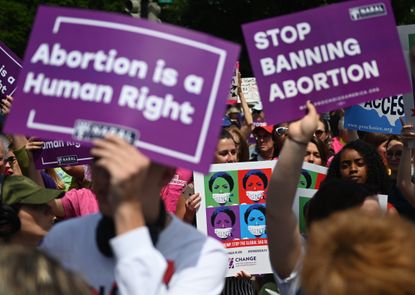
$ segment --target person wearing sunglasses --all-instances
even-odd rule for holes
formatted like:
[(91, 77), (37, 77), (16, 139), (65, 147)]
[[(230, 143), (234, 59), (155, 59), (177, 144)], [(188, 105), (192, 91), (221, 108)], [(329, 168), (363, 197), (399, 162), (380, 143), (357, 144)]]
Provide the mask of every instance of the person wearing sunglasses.
[(256, 127), (253, 131), (256, 141), (255, 152), (251, 154), (250, 161), (256, 161), (271, 160), (275, 159), (278, 155), (277, 148), (275, 144), (275, 138), (273, 134), (274, 132), (274, 125), (267, 125), (261, 126)]
[(328, 121), (320, 117), (317, 128), (314, 134), (315, 137), (326, 143), (328, 143), (330, 139), (330, 134)]

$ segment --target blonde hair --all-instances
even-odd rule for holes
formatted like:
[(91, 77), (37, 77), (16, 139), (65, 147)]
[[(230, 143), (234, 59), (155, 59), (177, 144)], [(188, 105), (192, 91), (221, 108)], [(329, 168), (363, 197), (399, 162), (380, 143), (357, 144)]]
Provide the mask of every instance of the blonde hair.
[(45, 168), (45, 172), (50, 176), (56, 185), (57, 187), (57, 189), (64, 190), (65, 188), (65, 184), (62, 180), (57, 173), (54, 168)]
[(364, 295), (368, 294), (375, 295), (405, 295), (415, 294), (415, 225), (397, 216), (379, 216), (367, 215), (357, 208), (332, 215), (330, 218), (312, 224), (307, 252), (305, 257), (302, 275), (302, 285), (307, 295)]

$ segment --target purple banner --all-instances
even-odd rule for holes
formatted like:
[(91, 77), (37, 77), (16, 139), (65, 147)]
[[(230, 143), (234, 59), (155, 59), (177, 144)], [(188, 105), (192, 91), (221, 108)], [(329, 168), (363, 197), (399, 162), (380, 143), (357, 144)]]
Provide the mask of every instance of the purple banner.
[(6, 125), (7, 132), (21, 133), (52, 139), (87, 141), (108, 133), (115, 133), (127, 139), (155, 161), (207, 173), (212, 159), (225, 107), (233, 68), (239, 52), (239, 46), (207, 35), (168, 25), (150, 22), (113, 14), (72, 9), (41, 7), (38, 11), (27, 50), (14, 106)]
[(320, 113), (399, 93), (409, 92), (411, 88), (398, 36), (390, 1), (365, 1), (350, 1), (285, 16), (268, 19), (243, 25), (243, 31), (252, 65), (267, 116), (275, 123), (290, 121), (303, 116), (306, 100), (311, 100)]
[(20, 58), (15, 55), (5, 44), (0, 41), (0, 96), (3, 97), (7, 95), (13, 95), (16, 89), (17, 82), (17, 78), (20, 71), (22, 62), (21, 62)]
[(90, 148), (85, 146), (78, 142), (72, 142), (60, 140), (49, 140), (44, 142), (43, 150), (35, 150), (32, 152), (35, 163), (37, 169), (50, 168), (64, 166), (80, 165), (84, 164), (88, 164), (93, 160), (89, 152)]

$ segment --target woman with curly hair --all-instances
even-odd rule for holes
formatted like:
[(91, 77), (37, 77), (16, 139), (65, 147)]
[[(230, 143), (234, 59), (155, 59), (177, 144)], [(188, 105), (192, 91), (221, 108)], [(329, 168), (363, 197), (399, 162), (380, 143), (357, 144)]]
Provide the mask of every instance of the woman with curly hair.
[(348, 179), (355, 182), (363, 184), (374, 194), (388, 194), (391, 186), (391, 181), (387, 173), (387, 170), (380, 156), (373, 147), (361, 140), (355, 140), (345, 145), (340, 152), (335, 155), (329, 167), (326, 179), (327, 180), (334, 178)]

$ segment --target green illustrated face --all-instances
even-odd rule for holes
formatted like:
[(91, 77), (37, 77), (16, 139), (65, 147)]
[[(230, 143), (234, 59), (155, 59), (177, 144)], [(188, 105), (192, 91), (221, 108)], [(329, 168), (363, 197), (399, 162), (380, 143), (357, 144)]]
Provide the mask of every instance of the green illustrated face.
[(303, 174), (301, 174), (300, 179), (298, 186), (298, 188), (306, 188), (307, 186), (307, 182)]
[(231, 177), (233, 181), (233, 186), (228, 182), (227, 178), (219, 176), (214, 178), (213, 182), (210, 183), (211, 179), (218, 173), (224, 173), (222, 172), (214, 172), (209, 174), (204, 177), (205, 192), (206, 198), (205, 197), (206, 207), (214, 207), (235, 205), (239, 204), (238, 189), (238, 171), (226, 171), (225, 173)]
[(223, 178), (222, 177), (218, 177), (213, 183), (212, 188), (212, 194), (215, 194), (220, 193), (218, 194), (226, 193), (230, 192), (230, 186), (228, 182)]

